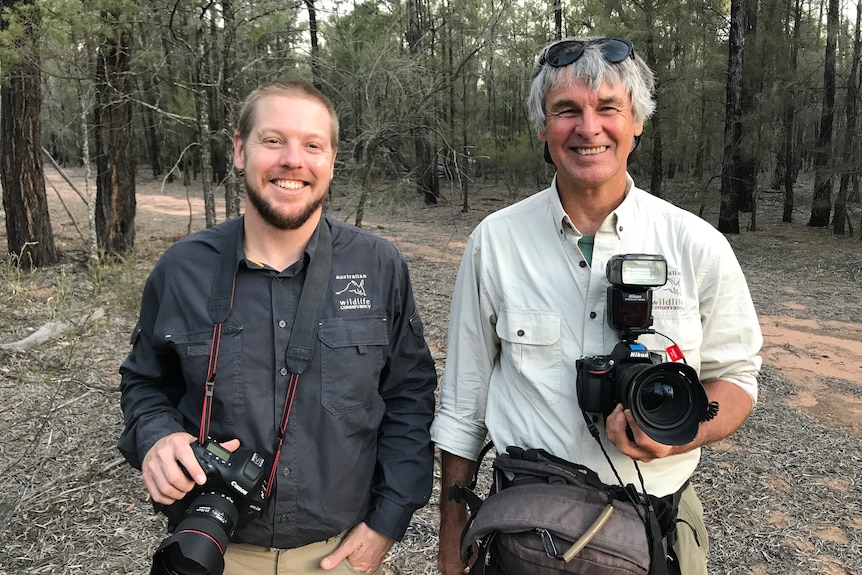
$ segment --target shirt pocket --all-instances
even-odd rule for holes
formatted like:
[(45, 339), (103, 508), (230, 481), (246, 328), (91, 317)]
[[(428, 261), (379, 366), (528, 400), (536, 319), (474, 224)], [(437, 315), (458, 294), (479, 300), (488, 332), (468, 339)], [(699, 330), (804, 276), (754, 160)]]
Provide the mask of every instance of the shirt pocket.
[(543, 401), (549, 404), (556, 403), (560, 398), (562, 381), (561, 327), (561, 314), (554, 312), (538, 310), (516, 309), (507, 308), (500, 312), (496, 326), (496, 332), (501, 341), (501, 351), (504, 372), (507, 360), (517, 373), (517, 381), (509, 382), (523, 387), (523, 393), (536, 395)]
[(322, 384), (321, 401), (325, 409), (332, 415), (341, 415), (355, 410), (371, 408), (378, 396), (378, 387), (381, 373), (386, 361), (389, 339), (386, 318), (379, 316), (356, 318), (337, 318), (324, 320), (319, 328), (318, 334), (321, 344)]
[(672, 361), (667, 351), (668, 346), (675, 344), (683, 354), (686, 362), (699, 372), (701, 363), (701, 347), (703, 343), (703, 328), (699, 316), (696, 312), (685, 314), (680, 313), (672, 314), (654, 314), (654, 328), (657, 333), (653, 335), (644, 335), (638, 340), (651, 350), (659, 352), (663, 361)]
[[(230, 425), (238, 423), (245, 411), (245, 397), (242, 373), (242, 327), (224, 325), (219, 342), (215, 384), (213, 395), (213, 420)], [(175, 332), (165, 338), (175, 351), (179, 359), (187, 391), (181, 401), (180, 408), (183, 413), (199, 417), (202, 405), (213, 334), (213, 327), (187, 332)]]

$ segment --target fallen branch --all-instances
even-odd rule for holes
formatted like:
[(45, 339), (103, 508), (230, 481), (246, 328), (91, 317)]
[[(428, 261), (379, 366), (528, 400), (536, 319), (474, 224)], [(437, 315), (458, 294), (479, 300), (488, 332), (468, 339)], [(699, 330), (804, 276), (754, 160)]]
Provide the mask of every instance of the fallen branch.
[(0, 344), (0, 350), (11, 352), (23, 353), (39, 345), (57, 337), (75, 328), (79, 328), (92, 321), (100, 319), (106, 314), (104, 308), (99, 307), (81, 321), (75, 322), (55, 321), (49, 322), (40, 327), (32, 334), (19, 341), (5, 344)]

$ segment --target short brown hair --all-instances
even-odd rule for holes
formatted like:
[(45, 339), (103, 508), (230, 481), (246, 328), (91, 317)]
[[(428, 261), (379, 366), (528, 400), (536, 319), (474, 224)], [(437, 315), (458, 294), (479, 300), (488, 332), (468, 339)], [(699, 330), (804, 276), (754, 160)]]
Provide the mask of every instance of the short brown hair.
[(338, 149), (339, 135), (339, 123), (337, 115), (331, 102), (322, 92), (306, 81), (289, 78), (282, 78), (261, 86), (252, 91), (245, 99), (240, 112), (238, 124), (238, 132), (242, 141), (246, 141), (250, 134), (255, 122), (255, 114), (259, 100), (267, 96), (304, 97), (318, 102), (326, 108), (331, 118), (332, 124), (332, 130), (331, 137), (334, 148)]

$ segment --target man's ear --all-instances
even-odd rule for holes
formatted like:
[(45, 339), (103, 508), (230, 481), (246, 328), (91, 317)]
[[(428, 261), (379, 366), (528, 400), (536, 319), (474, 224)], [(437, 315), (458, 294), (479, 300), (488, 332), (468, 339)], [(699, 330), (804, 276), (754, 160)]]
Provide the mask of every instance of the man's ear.
[(627, 164), (634, 162), (638, 157), (640, 153), (639, 146), (641, 138), (640, 134), (633, 137), (632, 147), (627, 157)]
[(549, 151), (549, 147), (546, 141), (544, 144), (544, 159), (547, 163), (551, 165), (555, 165)]
[(244, 149), (244, 143), (239, 133), (235, 131), (233, 138), (233, 146), (234, 148), (233, 161), (235, 168), (239, 171), (243, 171), (245, 166)]

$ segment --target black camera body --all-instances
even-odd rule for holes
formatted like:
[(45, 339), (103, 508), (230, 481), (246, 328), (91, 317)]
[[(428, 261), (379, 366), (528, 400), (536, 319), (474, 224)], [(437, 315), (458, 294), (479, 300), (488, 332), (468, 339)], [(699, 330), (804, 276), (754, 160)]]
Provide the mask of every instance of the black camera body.
[(151, 575), (175, 575), (198, 574), (221, 575), (224, 569), (223, 556), (233, 532), (261, 514), (267, 495), (264, 458), (251, 449), (241, 447), (232, 453), (213, 440), (209, 439), (206, 443), (193, 442), (192, 450), (207, 479), (204, 485), (196, 487), (182, 499), (170, 505), (154, 504), (154, 509), (168, 517), (168, 529), (172, 534), (162, 542), (154, 554)]
[(700, 423), (707, 413), (707, 397), (694, 369), (686, 364), (663, 362), (659, 354), (647, 350), (641, 343), (623, 341), (618, 343), (610, 355), (585, 357), (577, 361), (577, 382), (579, 403), (584, 411), (608, 416), (618, 404), (630, 409), (637, 424), (654, 440), (667, 445), (681, 445), (692, 441), (696, 436)]
[(606, 273), (609, 282), (607, 320), (609, 325), (619, 333), (621, 339), (610, 354), (586, 357), (577, 360), (577, 390), (580, 407), (585, 413), (597, 413), (607, 417), (619, 403), (630, 410), (638, 426), (653, 440), (666, 445), (683, 445), (695, 439), (701, 421), (711, 419), (717, 411), (717, 404), (710, 403), (695, 370), (685, 363), (663, 362), (661, 354), (650, 351), (636, 340), (639, 335), (652, 333), (652, 289), (665, 284), (667, 276), (667, 264), (662, 256), (646, 254), (615, 255), (608, 261)]

